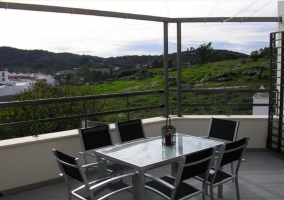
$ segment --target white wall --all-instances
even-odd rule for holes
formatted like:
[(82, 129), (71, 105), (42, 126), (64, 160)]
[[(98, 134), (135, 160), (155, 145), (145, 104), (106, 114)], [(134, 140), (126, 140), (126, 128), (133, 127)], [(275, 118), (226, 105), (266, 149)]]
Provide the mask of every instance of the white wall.
[[(26, 137), (0, 141), (0, 193), (6, 194), (18, 188), (33, 184), (45, 182), (52, 179), (58, 178), (59, 170), (52, 153), (52, 149), (55, 148), (75, 157), (79, 157), (82, 164), (82, 158), (78, 153), (81, 149), (77, 130), (39, 135), (38, 137)], [(233, 116), (229, 117), (225, 116), (213, 116), (215, 117), (234, 120), (241, 120), (240, 124), (238, 138), (242, 138), (246, 136), (250, 136), (248, 148), (265, 148), (268, 122), (267, 116)], [(172, 123), (176, 128), (177, 132), (187, 134), (198, 136), (202, 136), (207, 135), (210, 118), (212, 116), (204, 116), (185, 116), (180, 118), (174, 117), (172, 119)], [(143, 120), (144, 128), (147, 137), (157, 136), (161, 135), (161, 127), (165, 125), (165, 118), (157, 117)], [(114, 141), (117, 142), (116, 134), (113, 123), (111, 126), (111, 131)]]
[(5, 96), (19, 94), (17, 93), (24, 92), (26, 90), (28, 90), (33, 87), (33, 86), (35, 82), (36, 81), (28, 81), (24, 82), (11, 82), (14, 84), (11, 86), (6, 85), (0, 86), (0, 96)]
[(8, 83), (8, 72), (6, 71), (1, 71), (0, 69), (0, 83), (2, 84), (6, 84), (7, 81)]
[[(267, 106), (253, 106), (253, 115), (268, 115), (269, 111), (269, 107)], [(266, 98), (259, 99), (255, 98), (253, 100), (253, 104), (268, 104), (269, 102), (269, 98), (264, 99)]]

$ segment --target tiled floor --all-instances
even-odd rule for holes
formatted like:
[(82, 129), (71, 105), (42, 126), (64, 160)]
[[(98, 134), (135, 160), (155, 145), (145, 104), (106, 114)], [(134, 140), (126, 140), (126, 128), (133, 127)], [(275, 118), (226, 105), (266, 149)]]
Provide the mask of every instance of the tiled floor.
[[(242, 163), (239, 175), (239, 182), (241, 199), (250, 200), (284, 200), (284, 157), (273, 152), (246, 152), (245, 157), (246, 161)], [(67, 200), (67, 190), (64, 182), (62, 182), (31, 190), (25, 191), (15, 194), (0, 197), (0, 200)], [(224, 198), (218, 198), (216, 194), (215, 199), (236, 200), (235, 187), (233, 182), (229, 182), (224, 185)], [(170, 167), (168, 165), (148, 172), (156, 175), (160, 175), (170, 173)], [(112, 197), (110, 200), (127, 200), (132, 199), (132, 194), (125, 192)], [(155, 200), (160, 200), (162, 198), (148, 191), (146, 193), (146, 199)], [(194, 200), (202, 200), (201, 195), (195, 198), (191, 198)], [(217, 193), (217, 188), (213, 191)], [(211, 199), (207, 195), (207, 200)]]

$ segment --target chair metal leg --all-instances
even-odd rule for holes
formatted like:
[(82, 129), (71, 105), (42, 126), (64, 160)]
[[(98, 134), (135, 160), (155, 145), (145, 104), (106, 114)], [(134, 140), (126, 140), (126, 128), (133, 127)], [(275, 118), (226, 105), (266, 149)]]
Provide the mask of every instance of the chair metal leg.
[(238, 178), (235, 179), (236, 192), (237, 196), (237, 200), (240, 200), (240, 194), (239, 189)]
[(206, 184), (204, 190), (205, 190), (205, 194), (208, 195), (208, 184)]
[(202, 199), (205, 200), (206, 200), (205, 191), (203, 191), (202, 194)]
[[(232, 161), (231, 166), (231, 173), (234, 174), (234, 165)], [(236, 181), (234, 180), (233, 178), (232, 182)]]
[(211, 186), (210, 184), (210, 194), (211, 200), (214, 200), (214, 194), (213, 189), (213, 185)]
[(223, 198), (223, 184), (222, 184), (218, 186), (218, 197)]

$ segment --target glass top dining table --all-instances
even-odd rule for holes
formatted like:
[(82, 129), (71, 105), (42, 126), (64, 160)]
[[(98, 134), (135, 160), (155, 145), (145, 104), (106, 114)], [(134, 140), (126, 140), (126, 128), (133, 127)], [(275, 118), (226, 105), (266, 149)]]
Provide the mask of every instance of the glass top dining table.
[[(199, 151), (208, 148), (221, 146), (224, 142), (212, 140), (204, 138), (182, 134), (176, 133), (176, 143), (172, 145), (168, 146), (162, 144), (161, 136), (141, 140), (128, 143), (119, 144), (111, 147), (100, 149), (94, 150), (94, 153), (97, 157), (99, 161), (102, 158), (127, 166), (137, 171), (137, 176), (135, 185), (133, 193), (133, 198), (139, 200), (145, 199), (145, 179), (144, 174), (147, 170), (167, 164), (172, 164), (172, 172), (173, 175), (177, 167), (177, 164), (173, 164), (174, 162), (179, 160), (180, 156), (185, 155)], [(98, 169), (99, 173), (103, 173), (104, 169)]]

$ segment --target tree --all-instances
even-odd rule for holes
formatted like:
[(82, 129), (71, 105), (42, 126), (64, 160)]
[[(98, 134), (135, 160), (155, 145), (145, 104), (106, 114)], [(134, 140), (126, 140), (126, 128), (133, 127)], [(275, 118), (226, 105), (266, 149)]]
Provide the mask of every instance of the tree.
[(255, 59), (259, 58), (259, 53), (256, 49), (255, 51), (252, 51), (250, 55), (250, 58)]
[(157, 58), (156, 57), (152, 64), (152, 68), (158, 68), (159, 66), (159, 62)]
[(198, 63), (206, 63), (210, 61), (211, 57), (211, 53), (213, 49), (211, 46), (212, 43), (210, 42), (207, 44), (205, 44), (205, 43), (199, 46), (196, 50), (196, 55), (195, 62)]
[(173, 68), (173, 62), (171, 58), (169, 58), (168, 63), (168, 68)]
[(259, 51), (259, 56), (260, 58), (269, 57), (270, 55), (270, 49), (267, 47), (266, 46), (263, 50), (262, 47)]
[(159, 62), (158, 66), (159, 68), (163, 68), (164, 67), (163, 60), (162, 58)]
[(81, 78), (83, 78), (85, 82), (89, 82), (91, 78), (91, 74), (89, 68), (87, 66), (83, 65), (84, 66), (79, 67), (76, 71), (77, 80), (81, 80)]
[(257, 52), (257, 50), (251, 52), (250, 57), (250, 58), (255, 59), (269, 57), (270, 55), (270, 49), (267, 47), (263, 48), (260, 48)]

